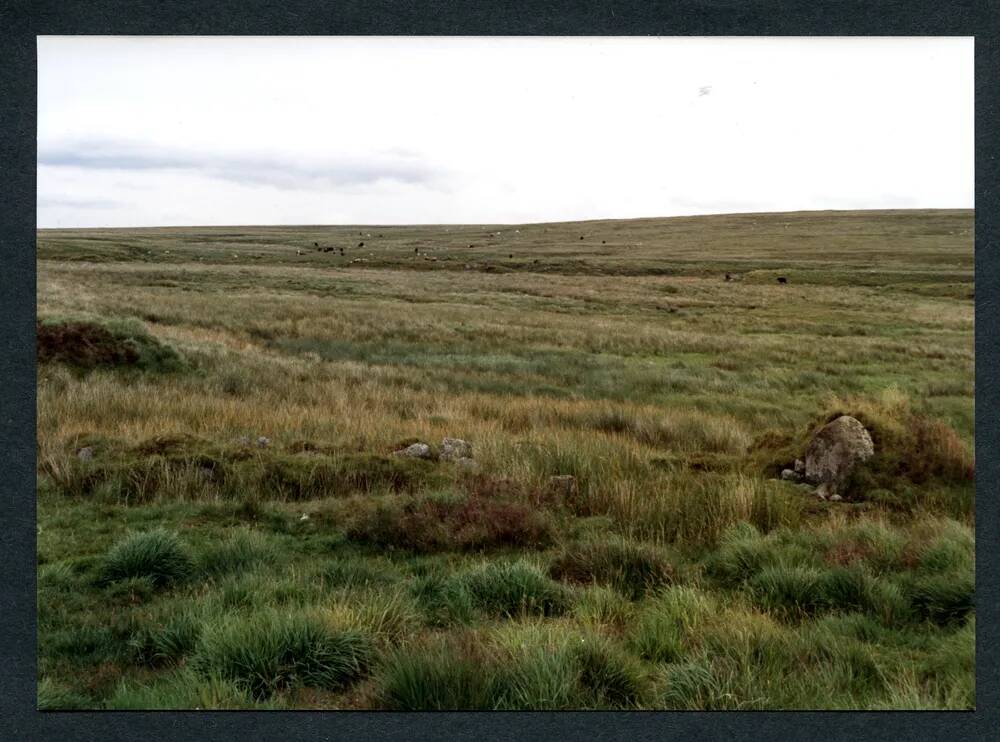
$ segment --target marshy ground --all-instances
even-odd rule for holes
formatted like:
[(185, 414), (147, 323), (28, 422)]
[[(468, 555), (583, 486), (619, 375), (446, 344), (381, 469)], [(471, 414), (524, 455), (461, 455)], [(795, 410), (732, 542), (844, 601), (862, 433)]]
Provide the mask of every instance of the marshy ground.
[[(768, 214), (509, 226), (178, 228), (122, 230), (41, 230), (38, 235), (38, 704), (43, 708), (646, 708), (650, 709), (967, 708), (974, 706), (974, 290), (971, 210)], [(873, 435), (877, 455), (853, 478), (845, 502), (821, 502), (778, 476), (819, 425), (844, 412), (860, 419)], [(446, 436), (471, 442), (476, 467), (395, 457), (391, 452), (417, 440), (438, 446)], [(552, 489), (550, 476), (575, 476), (575, 490)]]

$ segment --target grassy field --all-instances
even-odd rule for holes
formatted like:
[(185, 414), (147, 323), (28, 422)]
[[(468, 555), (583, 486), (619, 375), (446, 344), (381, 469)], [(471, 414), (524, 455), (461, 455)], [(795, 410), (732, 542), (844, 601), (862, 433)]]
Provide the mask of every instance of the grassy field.
[[(38, 694), (40, 708), (633, 709), (973, 708), (974, 704), (974, 292), (972, 211), (888, 211), (763, 214), (530, 225), (175, 228), (119, 230), (41, 230), (38, 234)], [(776, 479), (818, 426), (841, 412), (856, 416), (872, 431), (877, 455), (855, 475), (843, 502), (818, 501), (803, 487)], [(439, 448), (445, 436), (471, 442), (475, 464), (401, 458), (391, 452), (417, 440)]]

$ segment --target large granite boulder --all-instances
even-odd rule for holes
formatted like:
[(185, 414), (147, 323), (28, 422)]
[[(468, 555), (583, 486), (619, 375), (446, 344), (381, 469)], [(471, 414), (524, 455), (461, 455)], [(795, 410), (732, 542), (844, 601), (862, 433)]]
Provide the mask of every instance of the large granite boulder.
[(837, 418), (826, 425), (817, 432), (809, 444), (805, 457), (805, 480), (820, 486), (820, 490), (827, 495), (837, 493), (844, 485), (857, 465), (874, 455), (874, 445), (870, 435), (861, 422), (854, 418), (846, 415)]

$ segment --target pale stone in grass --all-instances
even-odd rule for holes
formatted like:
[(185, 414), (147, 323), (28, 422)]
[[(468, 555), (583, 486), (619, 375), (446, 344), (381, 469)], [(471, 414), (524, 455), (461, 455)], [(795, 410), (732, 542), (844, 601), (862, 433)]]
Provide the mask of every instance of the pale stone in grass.
[(415, 458), (426, 459), (431, 458), (431, 450), (429, 444), (417, 442), (410, 445), (403, 449), (398, 450), (394, 452), (397, 455)]
[(798, 482), (802, 480), (802, 475), (791, 469), (785, 469), (781, 471), (780, 478), (785, 481)]
[(88, 446), (80, 449), (77, 453), (78, 458), (85, 461), (93, 459), (94, 453), (93, 448)]
[(831, 495), (843, 486), (852, 472), (858, 464), (870, 458), (874, 453), (874, 446), (870, 434), (858, 420), (849, 416), (841, 416), (826, 425), (817, 432), (808, 446), (805, 458), (805, 477), (810, 482), (826, 486)]
[(464, 440), (455, 438), (445, 437), (442, 441), (440, 459), (446, 461), (467, 458), (472, 459), (472, 448), (471, 444)]

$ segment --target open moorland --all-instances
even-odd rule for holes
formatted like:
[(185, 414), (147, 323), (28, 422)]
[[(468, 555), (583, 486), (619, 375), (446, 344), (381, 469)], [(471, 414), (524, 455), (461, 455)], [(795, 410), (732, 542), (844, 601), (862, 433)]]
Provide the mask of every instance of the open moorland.
[[(40, 708), (637, 709), (970, 708), (974, 706), (974, 320), (973, 213), (969, 211), (873, 211), (758, 214), (528, 225), (167, 228), (38, 231), (38, 700)], [(809, 486), (780, 478), (822, 425), (844, 413), (859, 419), (870, 433), (876, 454), (856, 469), (838, 501), (816, 498)], [(428, 443), (424, 459), (395, 454), (413, 443)], [(458, 461), (444, 438), (459, 438), (471, 447)]]

